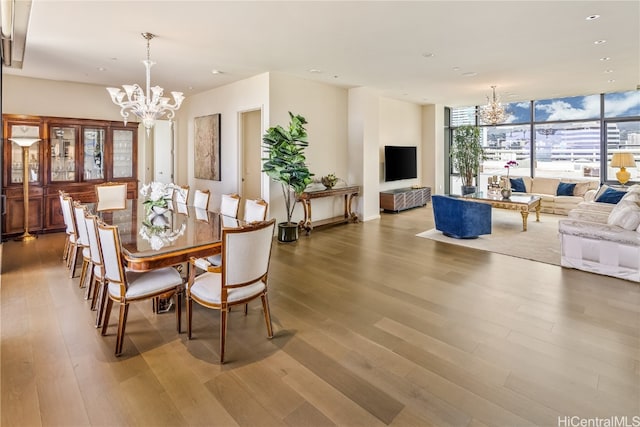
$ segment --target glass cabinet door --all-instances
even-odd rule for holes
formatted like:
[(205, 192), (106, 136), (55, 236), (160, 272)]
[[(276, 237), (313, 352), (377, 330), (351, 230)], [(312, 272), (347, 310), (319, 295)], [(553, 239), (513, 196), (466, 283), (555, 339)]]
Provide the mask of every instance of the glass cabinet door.
[[(11, 125), (11, 135), (9, 139), (14, 139), (11, 143), (11, 163), (10, 182), (17, 184), (24, 182), (24, 153), (23, 148), (24, 144), (20, 145), (17, 140), (32, 140), (39, 137), (39, 126)], [(33, 142), (27, 147), (28, 151), (28, 167), (27, 171), (29, 183), (40, 182), (40, 160), (39, 153), (41, 140)]]
[(104, 155), (105, 133), (105, 129), (101, 128), (84, 128), (83, 131), (84, 169), (84, 180), (89, 180), (104, 179)]
[(129, 130), (117, 129), (113, 131), (113, 178), (129, 178), (133, 177), (133, 131)]
[(76, 161), (77, 133), (75, 128), (55, 126), (51, 128), (51, 154), (50, 165), (51, 181), (58, 182), (72, 182), (76, 180)]

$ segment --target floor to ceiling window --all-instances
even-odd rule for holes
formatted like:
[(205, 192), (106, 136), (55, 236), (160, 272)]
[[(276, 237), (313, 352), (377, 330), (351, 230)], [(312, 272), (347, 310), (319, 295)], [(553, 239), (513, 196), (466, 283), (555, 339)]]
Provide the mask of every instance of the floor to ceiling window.
[[(480, 126), (486, 155), (478, 181), (479, 190), (485, 188), (490, 177), (504, 175), (504, 166), (508, 160), (514, 160), (519, 164), (510, 170), (510, 176), (534, 176), (591, 179), (601, 182), (616, 183), (616, 169), (609, 166), (613, 153), (621, 151), (633, 153), (636, 161), (640, 163), (640, 91), (626, 92), (550, 99), (506, 104), (507, 120), (502, 124), (494, 126), (481, 125), (476, 117), (477, 106), (450, 109), (450, 132), (455, 132), (456, 127), (467, 124)], [(450, 193), (457, 193), (461, 185), (455, 171), (450, 174)], [(639, 168), (630, 168), (632, 182), (640, 180)]]

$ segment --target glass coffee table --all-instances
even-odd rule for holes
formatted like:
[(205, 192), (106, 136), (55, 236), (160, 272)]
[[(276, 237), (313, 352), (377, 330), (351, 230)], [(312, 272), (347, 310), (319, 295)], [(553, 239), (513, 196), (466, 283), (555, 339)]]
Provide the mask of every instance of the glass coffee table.
[(522, 218), (523, 231), (527, 231), (527, 220), (530, 211), (535, 211), (536, 215), (536, 221), (539, 223), (540, 219), (541, 197), (539, 196), (522, 193), (522, 194), (512, 194), (510, 198), (506, 199), (499, 194), (489, 194), (481, 192), (469, 194), (460, 197), (471, 199), (475, 201), (489, 204), (495, 208), (519, 211)]

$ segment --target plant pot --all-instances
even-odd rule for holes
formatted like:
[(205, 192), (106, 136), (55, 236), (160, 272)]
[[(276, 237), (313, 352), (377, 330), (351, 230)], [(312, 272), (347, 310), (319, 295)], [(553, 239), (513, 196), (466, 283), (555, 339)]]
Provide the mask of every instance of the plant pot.
[(298, 237), (298, 224), (292, 223), (283, 222), (278, 224), (278, 242), (293, 242), (297, 241)]
[(476, 192), (476, 186), (462, 186), (462, 193), (463, 195), (472, 194)]

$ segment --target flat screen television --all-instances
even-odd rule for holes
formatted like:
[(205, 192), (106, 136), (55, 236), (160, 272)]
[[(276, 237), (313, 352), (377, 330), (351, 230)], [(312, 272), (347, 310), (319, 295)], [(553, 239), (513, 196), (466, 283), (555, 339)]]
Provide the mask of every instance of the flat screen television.
[(384, 163), (385, 181), (392, 181), (417, 178), (417, 148), (414, 146), (385, 146), (385, 159)]

